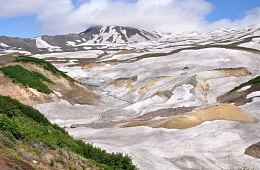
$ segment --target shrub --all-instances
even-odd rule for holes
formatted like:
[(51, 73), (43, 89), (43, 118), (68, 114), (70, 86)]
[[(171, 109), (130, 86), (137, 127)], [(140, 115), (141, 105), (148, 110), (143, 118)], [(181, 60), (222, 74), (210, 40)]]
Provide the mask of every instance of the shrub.
[(37, 72), (27, 70), (22, 67), (18, 65), (15, 66), (11, 66), (5, 67), (0, 68), (1, 71), (7, 76), (15, 83), (18, 83), (23, 85), (24, 86), (33, 88), (40, 92), (42, 92), (48, 94), (52, 93), (52, 92), (48, 87), (47, 85), (42, 82), (52, 83), (53, 82), (41, 74)]
[(21, 131), (21, 130), (16, 123), (5, 115), (0, 114), (0, 130), (3, 131), (7, 131), (11, 133), (15, 138), (20, 139), (23, 137)]
[(50, 166), (54, 166), (54, 162), (55, 163), (53, 159), (51, 159)]
[(8, 117), (19, 116), (25, 116), (41, 124), (45, 125), (49, 125), (50, 123), (46, 117), (37, 110), (29, 106), (24, 105), (16, 100), (14, 100), (9, 97), (1, 96), (0, 94), (0, 113), (7, 115)]
[(44, 68), (45, 69), (53, 73), (54, 74), (61, 76), (65, 78), (70, 81), (74, 81), (74, 79), (73, 79), (67, 75), (63, 72), (60, 71), (50, 63), (42, 59), (35, 58), (26, 56), (18, 56), (20, 57), (15, 57), (17, 58), (13, 61), (16, 62), (26, 62), (33, 63)]
[[(5, 97), (0, 95), (0, 130), (9, 132), (17, 139), (22, 139), (27, 142), (32, 144), (40, 142), (44, 143), (47, 146), (52, 149), (67, 149), (79, 155), (91, 160), (104, 169), (114, 169), (133, 170), (137, 168), (132, 164), (131, 158), (120, 153), (108, 153), (104, 150), (94, 147), (79, 140), (74, 140), (65, 130), (54, 124), (54, 125), (49, 122), (43, 114), (29, 106), (26, 106), (15, 100), (9, 97)], [(62, 163), (62, 161), (58, 160), (52, 160), (57, 162)]]

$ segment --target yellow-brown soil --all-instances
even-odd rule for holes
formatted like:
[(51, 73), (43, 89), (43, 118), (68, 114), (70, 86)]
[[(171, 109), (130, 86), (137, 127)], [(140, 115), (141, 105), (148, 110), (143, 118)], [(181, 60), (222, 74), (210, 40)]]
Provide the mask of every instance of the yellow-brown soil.
[(211, 106), (208, 107), (195, 110), (186, 113), (182, 115), (177, 116), (170, 118), (160, 120), (142, 121), (137, 121), (129, 122), (117, 125), (120, 127), (126, 127), (143, 126), (147, 126), (155, 128), (181, 129), (184, 129), (194, 127), (201, 124), (206, 121), (223, 120), (235, 121), (245, 123), (255, 123), (259, 121), (258, 119), (252, 116), (245, 112), (241, 109), (231, 104), (221, 104), (217, 105)]
[(118, 87), (125, 87), (124, 91), (132, 89), (134, 87), (133, 83), (137, 80), (137, 76), (132, 76), (134, 77), (126, 78), (121, 78), (111, 82), (110, 85), (112, 85)]
[(130, 50), (123, 50), (118, 53), (119, 54), (131, 54), (133, 52)]
[[(34, 64), (28, 63), (11, 63), (7, 65), (20, 65), (24, 68), (28, 70), (35, 71), (40, 73), (51, 80), (55, 84), (47, 84), (50, 89), (54, 91), (59, 91), (62, 95), (62, 99), (66, 100), (72, 104), (91, 104), (95, 103), (99, 100), (99, 96), (94, 93), (91, 89), (86, 88), (75, 82), (71, 82), (63, 77), (61, 76), (55, 75), (49, 71)], [(33, 105), (51, 102), (59, 100), (59, 97), (53, 94), (47, 95), (38, 91), (34, 89), (23, 87), (22, 85), (13, 83), (12, 80), (6, 77), (0, 72), (0, 94), (5, 96), (9, 96), (20, 101), (24, 104), (29, 105)]]
[(143, 87), (138, 91), (139, 94), (143, 94), (144, 92), (148, 90), (152, 87), (158, 82), (162, 81), (166, 82), (174, 80), (173, 79), (173, 77), (167, 76), (163, 77), (158, 77), (149, 81), (145, 83)]
[(27, 69), (30, 70), (36, 71), (42, 74), (52, 80), (52, 81), (56, 83), (52, 85), (49, 85), (50, 89), (54, 91), (58, 91), (59, 90), (63, 96), (62, 95), (62, 99), (66, 100), (70, 103), (74, 105), (75, 104), (91, 104), (95, 103), (99, 100), (99, 96), (95, 94), (92, 90), (87, 88), (88, 87), (83, 87), (83, 86), (75, 82), (71, 82), (64, 78), (65, 77), (57, 76), (46, 70), (34, 64), (30, 64), (26, 63), (26, 64), (21, 63), (21, 67), (22, 66)]
[(15, 99), (18, 100), (24, 104), (28, 105), (32, 105), (50, 102), (57, 101), (58, 99), (58, 97), (53, 94), (47, 95), (36, 90), (31, 88), (26, 88), (19, 84), (17, 84), (13, 83), (11, 79), (4, 76), (4, 75), (1, 71), (0, 73), (0, 94), (4, 96), (10, 96), (10, 97)]

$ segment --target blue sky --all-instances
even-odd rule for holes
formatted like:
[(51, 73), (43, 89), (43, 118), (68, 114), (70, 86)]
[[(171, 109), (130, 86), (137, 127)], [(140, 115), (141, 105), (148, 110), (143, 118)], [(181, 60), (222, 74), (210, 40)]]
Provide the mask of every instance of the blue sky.
[[(204, 0), (210, 3), (213, 7), (212, 11), (208, 14), (204, 16), (205, 20), (208, 22), (214, 22), (223, 19), (229, 19), (232, 21), (242, 18), (247, 14), (245, 12), (254, 9), (252, 8), (260, 7), (260, 0)], [(10, 36), (29, 37), (33, 37), (41, 35), (47, 33), (42, 30), (43, 22), (36, 18), (38, 14), (28, 14), (12, 17), (2, 17), (0, 12), (0, 23), (1, 27), (0, 31), (0, 35)], [(76, 8), (88, 1), (80, 0), (73, 0), (74, 6)], [(125, 2), (130, 3), (135, 3), (137, 0), (124, 0)], [(153, 1), (155, 0), (150, 0)]]
[(209, 2), (213, 4), (213, 9), (212, 13), (207, 16), (208, 21), (212, 22), (218, 20), (225, 18), (233, 20), (244, 17), (246, 11), (248, 11), (256, 7), (260, 7), (260, 0), (206, 0)]

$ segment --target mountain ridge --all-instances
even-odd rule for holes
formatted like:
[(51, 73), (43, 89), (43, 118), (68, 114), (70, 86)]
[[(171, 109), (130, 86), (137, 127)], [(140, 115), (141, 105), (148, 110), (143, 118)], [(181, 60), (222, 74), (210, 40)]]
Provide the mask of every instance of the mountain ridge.
[(14, 48), (19, 50), (23, 49), (24, 50), (33, 51), (37, 50), (44, 51), (69, 51), (74, 48), (78, 48), (80, 50), (84, 50), (83, 46), (89, 45), (110, 44), (124, 44), (129, 43), (149, 41), (153, 40), (157, 40), (161, 38), (163, 34), (158, 33), (154, 31), (150, 31), (146, 30), (129, 27), (117, 26), (94, 26), (96, 27), (91, 27), (82, 32), (78, 34), (56, 35), (53, 36), (45, 35), (33, 38), (24, 38), (14, 37), (0, 36), (0, 49), (5, 49)]

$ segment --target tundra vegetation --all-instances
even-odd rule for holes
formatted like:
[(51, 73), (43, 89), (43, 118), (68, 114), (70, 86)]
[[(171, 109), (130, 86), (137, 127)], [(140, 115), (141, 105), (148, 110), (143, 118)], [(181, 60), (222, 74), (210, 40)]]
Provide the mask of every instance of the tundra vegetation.
[(19, 56), (14, 59), (14, 62), (20, 62), (29, 63), (33, 63), (39, 66), (44, 68), (44, 69), (49, 71), (56, 75), (62, 76), (63, 77), (67, 79), (68, 80), (73, 82), (75, 80), (64, 73), (65, 72), (60, 71), (50, 63), (42, 59), (35, 58), (33, 57), (23, 56)]
[(30, 71), (18, 65), (14, 65), (16, 66), (9, 66), (0, 68), (0, 72), (1, 71), (15, 83), (21, 84), (24, 86), (36, 89), (37, 91), (42, 92), (48, 94), (52, 93), (52, 92), (45, 83), (53, 83), (52, 81), (44, 76), (40, 73), (34, 71)]
[[(30, 145), (34, 145), (38, 143), (42, 143), (49, 148), (53, 150), (65, 149), (71, 152), (83, 157), (88, 160), (102, 169), (114, 169), (133, 170), (137, 168), (133, 164), (131, 159), (128, 155), (124, 155), (120, 153), (108, 153), (104, 150), (94, 147), (90, 144), (87, 144), (80, 140), (75, 140), (62, 128), (55, 124), (51, 124), (44, 115), (35, 109), (29, 106), (24, 105), (18, 101), (4, 96), (0, 96), (0, 130), (1, 134), (7, 134), (13, 138), (17, 140), (23, 141)], [(15, 144), (9, 143), (10, 146), (15, 147)], [(49, 164), (54, 164), (53, 161)]]

